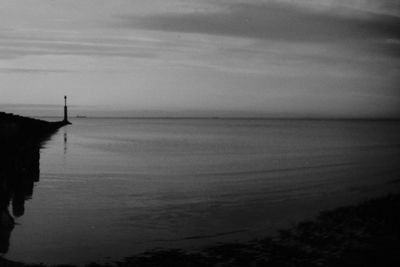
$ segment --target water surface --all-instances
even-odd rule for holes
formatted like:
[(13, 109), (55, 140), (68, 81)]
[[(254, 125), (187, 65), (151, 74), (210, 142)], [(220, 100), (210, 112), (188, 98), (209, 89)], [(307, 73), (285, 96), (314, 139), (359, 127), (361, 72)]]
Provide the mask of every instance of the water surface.
[(18, 224), (11, 233), (10, 246), (5, 258), (32, 263), (70, 263), (81, 264), (91, 261), (101, 262), (115, 260), (155, 247), (179, 247), (191, 249), (219, 242), (247, 240), (269, 234), (282, 227), (287, 227), (324, 209), (351, 203), (389, 192), (398, 190), (400, 147), (400, 124), (394, 121), (257, 120), (189, 119), (107, 119), (87, 118), (73, 120), (73, 125), (61, 129), (48, 141), (40, 152), (40, 181), (35, 184), (32, 200), (26, 201), (24, 215), (16, 219)]

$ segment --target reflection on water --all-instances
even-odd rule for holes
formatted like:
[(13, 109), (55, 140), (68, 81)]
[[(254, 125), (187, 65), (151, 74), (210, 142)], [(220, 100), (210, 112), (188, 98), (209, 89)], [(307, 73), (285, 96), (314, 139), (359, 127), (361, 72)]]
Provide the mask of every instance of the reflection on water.
[(63, 152), (64, 150), (64, 155), (68, 154), (67, 153), (68, 143), (67, 128), (65, 127), (64, 126), (63, 140), (64, 148)]

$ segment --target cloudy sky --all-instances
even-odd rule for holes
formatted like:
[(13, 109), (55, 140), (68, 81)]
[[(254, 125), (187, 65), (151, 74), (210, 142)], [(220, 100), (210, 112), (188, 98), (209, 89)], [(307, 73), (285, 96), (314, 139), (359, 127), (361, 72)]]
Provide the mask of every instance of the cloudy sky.
[(257, 0), (26, 0), (1, 0), (0, 5), (0, 104), (59, 104), (66, 93), (74, 105), (106, 105), (116, 109), (178, 111), (205, 111), (210, 113), (229, 112), (233, 114), (259, 114), (269, 116), (302, 116), (377, 117), (400, 116), (400, 2), (396, 0)]

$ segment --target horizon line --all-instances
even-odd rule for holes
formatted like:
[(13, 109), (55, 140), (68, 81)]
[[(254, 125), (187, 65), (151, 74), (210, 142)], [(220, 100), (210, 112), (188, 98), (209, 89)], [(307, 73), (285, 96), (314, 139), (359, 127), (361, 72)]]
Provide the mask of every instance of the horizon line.
[[(386, 120), (396, 121), (400, 120), (400, 117), (278, 117), (256, 116), (84, 116), (80, 117), (74, 116), (70, 116), (69, 119), (131, 119), (175, 119), (179, 120), (188, 119), (200, 119), (219, 120), (217, 119), (226, 120), (281, 120), (360, 120), (364, 121), (368, 120), (377, 121)], [(62, 116), (32, 116), (38, 118), (62, 118)]]

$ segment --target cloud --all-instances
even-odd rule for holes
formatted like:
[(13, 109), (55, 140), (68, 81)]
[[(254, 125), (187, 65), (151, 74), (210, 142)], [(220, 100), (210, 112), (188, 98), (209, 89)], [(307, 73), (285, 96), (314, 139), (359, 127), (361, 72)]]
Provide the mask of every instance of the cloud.
[(391, 14), (395, 16), (400, 16), (400, 2), (397, 0), (365, 0), (365, 5), (370, 6), (378, 11), (384, 12), (388, 14)]
[(29, 68), (0, 68), (0, 73), (29, 73), (33, 74), (46, 73), (65, 73), (78, 72), (74, 70), (60, 69), (47, 69)]
[(64, 32), (49, 32), (45, 31), (41, 32), (29, 32), (14, 30), (16, 31), (0, 32), (0, 58), (14, 58), (22, 56), (35, 55), (71, 55), (113, 57), (142, 58), (155, 58), (158, 54), (156, 47), (158, 44), (149, 40), (142, 40), (118, 38), (96, 37), (87, 36), (83, 33), (73, 35), (69, 35)]
[(120, 15), (120, 25), (134, 29), (140, 29), (184, 33), (195, 33), (213, 35), (240, 37), (273, 41), (317, 43), (329, 43), (362, 42), (379, 43), (391, 39), (400, 40), (400, 18), (392, 15), (358, 11), (351, 9), (319, 9), (308, 6), (273, 1), (265, 3), (235, 3), (219, 5), (218, 11), (157, 14), (141, 16)]

